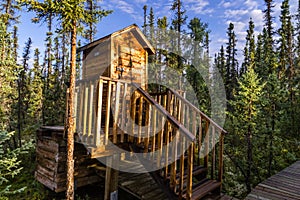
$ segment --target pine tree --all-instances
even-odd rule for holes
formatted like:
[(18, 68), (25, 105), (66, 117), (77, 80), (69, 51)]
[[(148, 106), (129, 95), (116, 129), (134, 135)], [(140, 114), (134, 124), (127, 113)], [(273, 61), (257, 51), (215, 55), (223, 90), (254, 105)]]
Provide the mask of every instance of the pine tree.
[[(295, 26), (295, 62), (294, 67), (295, 65), (294, 78), (294, 82), (293, 84), (295, 89), (300, 84), (298, 84), (300, 81), (300, 1), (298, 1), (298, 4), (297, 13), (295, 16), (296, 25)], [(294, 106), (296, 110), (295, 111), (296, 121), (299, 121), (300, 119), (298, 116), (300, 116), (300, 97), (299, 90), (295, 90), (294, 93), (296, 105)], [(300, 124), (296, 122), (295, 127), (295, 135), (299, 135), (300, 133)]]
[(0, 57), (4, 59), (0, 59), (0, 84), (1, 88), (0, 93), (0, 130), (5, 130), (9, 131), (13, 128), (12, 126), (13, 120), (8, 117), (12, 114), (12, 109), (13, 100), (17, 98), (17, 94), (14, 88), (17, 88), (16, 81), (18, 79), (18, 75), (16, 70), (18, 67), (15, 61), (14, 55), (9, 54), (9, 52), (3, 50), (7, 47), (12, 43), (10, 36), (7, 32), (6, 25), (0, 17)]
[(233, 92), (236, 87), (237, 83), (238, 72), (237, 67), (238, 69), (238, 62), (236, 58), (237, 54), (236, 43), (237, 41), (236, 36), (234, 30), (234, 24), (230, 23), (227, 31), (228, 39), (228, 41), (226, 49), (226, 73), (225, 82), (227, 99), (229, 99), (229, 100), (233, 98)]
[(293, 61), (294, 57), (293, 52), (293, 37), (294, 33), (293, 28), (291, 21), (291, 17), (289, 9), (289, 0), (285, 0), (282, 2), (281, 9), (281, 14), (280, 16), (281, 26), (278, 31), (280, 37), (278, 42), (279, 44), (278, 50), (279, 52), (279, 62), (280, 64), (278, 70), (278, 78), (280, 79), (288, 75), (290, 79), (294, 72), (294, 66)]
[(253, 164), (254, 154), (253, 153), (255, 149), (253, 142), (253, 137), (259, 134), (259, 129), (257, 126), (260, 120), (259, 117), (260, 107), (262, 100), (262, 94), (265, 84), (262, 84), (256, 73), (255, 73), (252, 65), (250, 65), (247, 70), (242, 76), (238, 83), (237, 93), (234, 98), (230, 100), (230, 104), (233, 109), (233, 111), (229, 113), (230, 118), (232, 122), (230, 130), (233, 136), (229, 138), (231, 144), (233, 144), (231, 148), (235, 158), (237, 159), (240, 166), (240, 172), (244, 178), (244, 182), (246, 186), (247, 192), (250, 192), (252, 187), (254, 183), (253, 169), (255, 165)]
[[(172, 5), (171, 9), (175, 14), (174, 13), (174, 17), (172, 20), (172, 29), (176, 31), (176, 34), (174, 38), (173, 39), (173, 49), (175, 50), (174, 53), (177, 54), (172, 56), (176, 58), (171, 58), (172, 60), (176, 61), (173, 66), (173, 68), (177, 69), (179, 74), (181, 76), (184, 70), (184, 65), (182, 56), (181, 43), (181, 35), (183, 31), (183, 25), (185, 25), (187, 17), (185, 13), (186, 13), (186, 11), (183, 6), (182, 1), (178, 0), (174, 0)], [(178, 85), (179, 90), (183, 89), (182, 88), (182, 80), (179, 80)]]
[(100, 10), (100, 8), (97, 3), (97, 0), (87, 0), (86, 4), (86, 9), (89, 14), (91, 17), (90, 21), (86, 23), (87, 29), (85, 31), (84, 37), (89, 41), (87, 42), (92, 42), (94, 41), (94, 37), (97, 32), (96, 25), (97, 20), (97, 16), (93, 13), (95, 13), (95, 11)]
[(41, 126), (42, 120), (42, 111), (43, 97), (42, 99), (43, 93), (43, 84), (44, 84), (42, 72), (42, 67), (41, 69), (39, 58), (40, 54), (39, 49), (36, 48), (34, 52), (34, 59), (33, 68), (29, 71), (31, 71), (31, 76), (32, 80), (30, 86), (30, 93), (31, 95), (29, 101), (29, 107), (28, 112), (31, 120), (30, 120), (35, 128), (38, 128), (40, 124)]
[(14, 23), (18, 22), (18, 20), (19, 16), (16, 16), (16, 12), (20, 10), (20, 6), (18, 4), (15, 0), (3, 0), (3, 1), (0, 5), (0, 9), (2, 12), (1, 17), (6, 26), (6, 32), (10, 26)]
[(76, 62), (76, 46), (77, 34), (81, 29), (83, 25), (92, 21), (99, 21), (103, 16), (107, 16), (112, 11), (96, 10), (92, 13), (86, 10), (84, 4), (85, 0), (74, 0), (76, 1), (64, 0), (58, 1), (48, 0), (43, 3), (36, 1), (26, 0), (22, 0), (22, 2), (28, 6), (29, 10), (33, 10), (37, 13), (37, 17), (41, 20), (43, 16), (44, 17), (53, 12), (58, 18), (61, 22), (62, 27), (64, 32), (70, 33), (71, 37), (71, 47), (70, 70), (70, 84), (69, 89), (68, 108), (67, 137), (67, 145), (68, 149), (67, 154), (67, 187), (66, 196), (67, 200), (74, 199), (74, 162), (73, 158), (74, 144), (74, 97), (75, 92)]
[(244, 49), (244, 61), (241, 68), (239, 75), (240, 76), (246, 72), (249, 66), (253, 66), (254, 70), (255, 68), (255, 44), (254, 27), (255, 29), (254, 23), (251, 18), (249, 22), (249, 27), (247, 31), (246, 41), (246, 45)]
[(191, 65), (186, 67), (186, 76), (187, 80), (191, 85), (193, 87), (193, 91), (196, 95), (201, 110), (208, 113), (209, 104), (208, 87), (206, 84), (209, 84), (209, 64), (206, 59), (207, 59), (206, 54), (204, 48), (207, 44), (206, 43), (207, 34), (209, 33), (208, 26), (207, 24), (202, 22), (199, 18), (193, 18), (188, 25), (189, 30), (190, 34), (192, 40), (190, 46), (190, 50), (186, 53), (190, 54), (184, 57), (189, 58)]
[(147, 5), (145, 5), (143, 6), (144, 16), (143, 14), (144, 18), (144, 20), (143, 27), (142, 25), (144, 35), (147, 36)]

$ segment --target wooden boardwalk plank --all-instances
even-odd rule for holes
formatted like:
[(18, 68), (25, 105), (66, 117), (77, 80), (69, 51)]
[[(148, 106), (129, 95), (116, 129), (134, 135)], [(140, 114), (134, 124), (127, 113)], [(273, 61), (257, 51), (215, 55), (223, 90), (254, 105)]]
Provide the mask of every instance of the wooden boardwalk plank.
[(254, 189), (252, 191), (245, 199), (247, 200), (258, 199), (272, 199), (276, 200), (285, 199), (289, 200), (296, 199), (300, 199), (300, 161), (295, 162), (295, 163), (269, 178), (261, 183)]

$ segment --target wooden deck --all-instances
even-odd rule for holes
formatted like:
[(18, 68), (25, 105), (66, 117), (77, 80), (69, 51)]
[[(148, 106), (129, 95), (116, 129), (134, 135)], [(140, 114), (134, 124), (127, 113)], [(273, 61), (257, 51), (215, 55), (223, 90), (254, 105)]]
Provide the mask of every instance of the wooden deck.
[(293, 200), (300, 199), (300, 161), (298, 161), (293, 164), (287, 168), (276, 174), (272, 176), (255, 187), (252, 191), (245, 199), (246, 200), (264, 199), (281, 200), (283, 199), (288, 200)]

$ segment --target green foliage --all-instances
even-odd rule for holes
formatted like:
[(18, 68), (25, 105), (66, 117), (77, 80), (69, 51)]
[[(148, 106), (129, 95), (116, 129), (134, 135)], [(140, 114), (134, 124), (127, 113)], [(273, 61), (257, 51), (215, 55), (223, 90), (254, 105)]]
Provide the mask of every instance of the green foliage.
[(9, 146), (10, 140), (14, 133), (12, 132), (9, 133), (5, 131), (0, 131), (0, 198), (3, 199), (7, 198), (7, 195), (10, 195), (18, 193), (23, 192), (25, 191), (26, 187), (17, 188), (13, 188), (10, 182), (11, 179), (20, 174), (23, 168), (21, 166), (21, 162), (22, 161), (17, 158), (22, 154), (26, 154), (29, 150), (33, 148), (32, 140), (26, 143), (20, 148), (13, 149), (9, 148)]

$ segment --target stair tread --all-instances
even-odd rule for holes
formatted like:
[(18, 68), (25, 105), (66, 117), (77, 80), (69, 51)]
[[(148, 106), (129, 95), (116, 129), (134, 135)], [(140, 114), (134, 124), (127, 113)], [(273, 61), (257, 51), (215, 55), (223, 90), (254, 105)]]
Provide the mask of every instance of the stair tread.
[[(196, 166), (198, 167), (193, 167), (193, 173), (192, 171), (193, 176), (196, 176), (202, 173), (207, 172), (207, 168), (206, 168), (203, 166)], [(176, 180), (178, 181), (180, 178), (180, 172), (176, 173)], [(184, 173), (184, 181), (187, 177), (187, 168)], [(167, 177), (167, 179), (170, 179), (170, 173)]]
[[(196, 176), (202, 173), (207, 172), (207, 168), (206, 168), (202, 166), (198, 166), (198, 167), (193, 168), (193, 173), (192, 171), (193, 176)], [(184, 176), (184, 181), (187, 177), (187, 171), (185, 171)], [(178, 178), (177, 178), (179, 181), (179, 172), (178, 174)]]
[[(194, 200), (198, 200), (205, 196), (211, 192), (215, 190), (219, 187), (220, 187), (221, 183), (215, 180), (207, 180), (207, 181), (193, 188), (192, 197), (191, 199)], [(186, 194), (187, 193), (183, 194), (183, 198), (186, 198)]]

